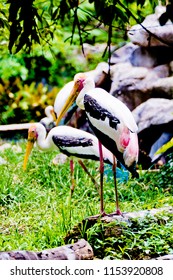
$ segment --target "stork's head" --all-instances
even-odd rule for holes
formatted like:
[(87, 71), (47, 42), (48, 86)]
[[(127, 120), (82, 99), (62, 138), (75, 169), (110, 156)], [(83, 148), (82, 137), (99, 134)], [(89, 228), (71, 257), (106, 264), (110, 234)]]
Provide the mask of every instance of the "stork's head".
[(139, 149), (138, 138), (137, 133), (130, 133), (130, 140), (128, 145), (125, 150), (123, 154), (124, 161), (126, 166), (128, 167), (130, 172), (131, 172), (133, 178), (138, 178), (139, 176), (138, 172), (136, 170), (136, 165), (138, 161)]
[(41, 124), (45, 127), (47, 132), (49, 132), (54, 126), (55, 128), (55, 124), (57, 117), (56, 119), (56, 114), (55, 114), (53, 106), (50, 105), (45, 108), (45, 113), (46, 117), (42, 118), (40, 121)]
[(56, 121), (56, 115), (54, 111), (54, 109), (52, 105), (50, 105), (46, 107), (45, 110), (45, 114), (48, 118), (52, 118), (53, 121)]
[(27, 162), (32, 149), (34, 145), (34, 143), (37, 139), (38, 137), (37, 128), (36, 124), (32, 124), (28, 131), (28, 140), (27, 144), (26, 151), (24, 159), (23, 167), (24, 171), (26, 168)]
[(59, 115), (56, 121), (56, 126), (58, 125), (63, 116), (75, 101), (78, 96), (80, 92), (83, 88), (85, 84), (85, 80), (87, 79), (87, 75), (86, 77), (85, 73), (79, 73), (74, 76), (74, 85), (70, 93), (69, 92), (69, 96), (62, 109), (60, 113), (59, 111)]

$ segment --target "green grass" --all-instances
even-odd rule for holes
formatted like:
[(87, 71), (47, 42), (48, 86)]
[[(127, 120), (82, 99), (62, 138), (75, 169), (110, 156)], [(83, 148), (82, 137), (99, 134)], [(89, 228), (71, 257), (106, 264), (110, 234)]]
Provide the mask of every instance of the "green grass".
[[(8, 163), (0, 165), (0, 251), (15, 250), (15, 249), (28, 250), (39, 250), (63, 245), (65, 243), (64, 238), (71, 229), (87, 217), (99, 213), (99, 196), (92, 182), (76, 162), (75, 171), (76, 187), (72, 198), (70, 201), (70, 178), (69, 161), (62, 165), (56, 166), (52, 163), (52, 159), (56, 156), (55, 152), (44, 153), (35, 148), (30, 156), (26, 172), (22, 168), (26, 144), (27, 143), (21, 142), (22, 152), (17, 153), (11, 149), (6, 150), (0, 154)], [(156, 255), (173, 252), (173, 248), (171, 236), (173, 226), (171, 216), (164, 213), (160, 224), (155, 220), (150, 217), (144, 221), (134, 221), (132, 226), (123, 225), (123, 230), (120, 236), (113, 235), (108, 237), (103, 234), (103, 225), (99, 222), (89, 229), (81, 228), (81, 237), (85, 237), (90, 242), (94, 249), (95, 256), (101, 258), (145, 258), (147, 254)], [(168, 206), (173, 206), (173, 190), (172, 186), (173, 178), (173, 163), (171, 160), (157, 173), (151, 173), (141, 174), (140, 179), (136, 180), (130, 180), (126, 183), (118, 183), (120, 206), (122, 212), (137, 211)], [(109, 177), (105, 177), (104, 186), (104, 193), (105, 209), (107, 213), (112, 213), (115, 209), (113, 180)], [(97, 162), (85, 161), (90, 171), (99, 183), (98, 169), (99, 165)], [(70, 243), (75, 240), (69, 240)]]

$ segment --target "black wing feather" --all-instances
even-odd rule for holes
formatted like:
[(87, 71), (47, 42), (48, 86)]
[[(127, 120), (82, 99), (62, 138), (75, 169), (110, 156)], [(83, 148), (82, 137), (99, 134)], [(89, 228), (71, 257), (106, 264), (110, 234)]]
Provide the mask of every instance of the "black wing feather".
[(87, 114), (88, 115), (98, 120), (102, 120), (103, 121), (107, 118), (109, 119), (109, 123), (110, 127), (111, 127), (117, 130), (117, 126), (120, 122), (120, 120), (114, 116), (107, 110), (106, 109), (101, 107), (97, 101), (92, 97), (86, 94), (85, 93), (84, 100), (84, 104), (85, 110)]
[(56, 146), (61, 147), (75, 147), (80, 146), (84, 147), (91, 146), (93, 145), (92, 140), (93, 139), (89, 139), (82, 137), (79, 138), (70, 136), (58, 136), (54, 135), (52, 138), (54, 143), (55, 143)]

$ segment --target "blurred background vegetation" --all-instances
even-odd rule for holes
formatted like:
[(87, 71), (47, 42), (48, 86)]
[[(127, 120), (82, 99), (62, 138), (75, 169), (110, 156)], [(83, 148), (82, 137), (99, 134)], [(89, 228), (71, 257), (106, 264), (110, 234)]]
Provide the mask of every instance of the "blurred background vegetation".
[[(53, 104), (56, 94), (65, 83), (72, 79), (76, 72), (84, 72), (94, 69), (100, 61), (108, 61), (110, 54), (110, 47), (112, 44), (116, 48), (122, 45), (127, 40), (126, 33), (129, 27), (137, 22), (142, 20), (147, 14), (151, 14), (160, 1), (128, 1), (124, 0), (120, 1), (110, 0), (105, 1), (91, 0), (86, 1), (38, 0), (16, 0), (0, 1), (0, 124), (20, 123), (24, 122), (37, 121), (44, 115), (44, 110), (47, 105)], [(97, 44), (103, 44), (104, 48), (99, 52), (84, 52), (84, 44), (89, 44), (93, 46)]]

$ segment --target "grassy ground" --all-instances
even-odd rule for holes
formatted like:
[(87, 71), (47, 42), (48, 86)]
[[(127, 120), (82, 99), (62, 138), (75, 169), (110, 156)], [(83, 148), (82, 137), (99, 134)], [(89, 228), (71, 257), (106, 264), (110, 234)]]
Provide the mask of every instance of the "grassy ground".
[[(53, 165), (52, 160), (56, 154), (55, 152), (46, 153), (40, 152), (36, 147), (32, 152), (27, 169), (24, 173), (22, 169), (23, 160), (25, 151), (25, 143), (20, 143), (22, 151), (18, 153), (9, 148), (0, 154), (8, 163), (0, 165), (0, 250), (4, 251), (17, 249), (24, 250), (40, 250), (63, 245), (66, 234), (77, 224), (87, 217), (99, 213), (99, 196), (92, 182), (77, 163), (75, 167), (76, 188), (73, 196), (71, 200), (69, 199), (70, 189), (70, 179), (69, 162), (58, 166)], [(103, 258), (125, 258), (130, 259), (145, 258), (147, 254), (152, 256), (173, 253), (173, 220), (171, 215), (163, 213), (162, 218), (155, 219), (150, 217), (144, 221), (140, 221), (134, 220), (131, 226), (123, 225), (123, 230), (120, 235), (113, 234), (109, 236), (102, 235), (103, 225), (98, 223), (89, 229), (81, 228), (80, 237), (86, 237), (93, 247), (96, 257)], [(171, 161), (162, 168), (160, 172), (154, 173), (141, 174), (140, 179), (136, 180), (130, 180), (125, 183), (119, 182), (118, 186), (121, 211), (125, 212), (164, 207), (167, 206), (173, 206), (173, 190), (172, 186), (173, 178), (173, 161)], [(113, 181), (110, 175), (105, 178), (104, 196), (106, 212), (110, 213), (115, 210)], [(98, 162), (87, 161), (86, 163), (90, 171), (99, 182), (98, 171)]]

